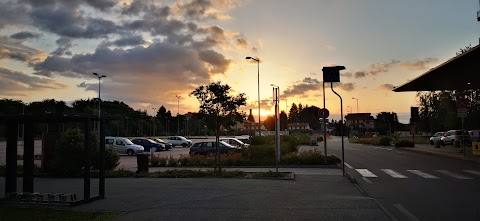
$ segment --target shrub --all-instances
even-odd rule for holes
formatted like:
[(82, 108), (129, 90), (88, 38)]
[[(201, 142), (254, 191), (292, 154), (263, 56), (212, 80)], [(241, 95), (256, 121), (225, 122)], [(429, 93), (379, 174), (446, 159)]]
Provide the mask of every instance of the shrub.
[(319, 150), (309, 150), (309, 151), (305, 151), (300, 153), (298, 157), (299, 157), (299, 164), (302, 165), (313, 165), (324, 164), (324, 158)]
[(329, 155), (331, 156), (327, 156), (327, 164), (332, 165), (336, 164), (341, 163), (341, 160), (337, 157), (333, 155)]
[(395, 147), (414, 147), (414, 143), (412, 141), (406, 140), (400, 140), (395, 143)]
[[(114, 148), (110, 146), (105, 146), (105, 170), (108, 171), (113, 171), (120, 163), (120, 156), (116, 150), (114, 150)], [(95, 166), (100, 164), (94, 164), (94, 168), (98, 169), (99, 168)], [(96, 157), (97, 160), (100, 157)]]
[(255, 136), (251, 141), (251, 145), (261, 145), (274, 144), (275, 142), (275, 137), (273, 136)]
[(323, 137), (319, 137), (321, 136), (317, 137), (317, 142), (323, 142), (324, 141)]
[[(81, 174), (83, 165), (84, 149), (84, 136), (80, 129), (69, 129), (63, 133), (57, 141), (55, 148), (55, 158), (54, 156), (55, 173), (63, 175), (77, 175)], [(90, 159), (94, 159), (98, 152), (98, 137), (92, 133), (89, 141), (89, 145), (91, 148), (90, 156), (89, 154)]]
[(189, 166), (191, 164), (189, 156), (181, 155), (179, 159), (178, 160), (178, 164), (181, 166)]
[(390, 144), (393, 140), (393, 138), (388, 136), (384, 136), (377, 138), (377, 140), (376, 144), (384, 146), (389, 146)]
[(168, 166), (170, 167), (174, 167), (178, 166), (178, 161), (179, 160), (175, 159), (171, 154), (168, 159)]
[(165, 157), (161, 157), (163, 156), (155, 157), (155, 156), (151, 158), (150, 163), (152, 167), (165, 167), (167, 164), (168, 159)]
[(298, 153), (292, 152), (287, 154), (286, 154), (281, 157), (281, 159), (280, 164), (285, 165), (298, 165), (299, 163), (299, 158), (297, 154)]

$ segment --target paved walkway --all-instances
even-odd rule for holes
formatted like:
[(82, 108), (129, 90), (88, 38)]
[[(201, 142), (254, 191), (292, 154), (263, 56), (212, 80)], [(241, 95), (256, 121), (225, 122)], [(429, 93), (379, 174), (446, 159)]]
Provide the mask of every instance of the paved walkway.
[[(417, 144), (415, 148), (400, 148), (403, 150), (420, 153), (437, 156), (455, 159), (463, 160), (480, 162), (480, 158), (479, 156), (475, 157), (470, 154), (463, 155), (465, 154), (461, 152), (459, 152), (459, 149), (464, 149), (462, 148), (457, 148), (450, 146), (441, 146), (440, 148), (436, 148), (435, 149), (433, 145), (424, 144), (426, 145), (418, 144)], [(467, 150), (468, 152), (468, 147)]]
[[(121, 211), (126, 213), (114, 220), (232, 220), (390, 220), (372, 198), (363, 196), (347, 178), (340, 175), (334, 175), (330, 173), (338, 173), (338, 169), (310, 168), (299, 168), (294, 170), (316, 175), (297, 175), (295, 180), (277, 180), (222, 178), (116, 178), (106, 179), (106, 199), (95, 201), (91, 203), (71, 208), (77, 210)], [(42, 192), (74, 192), (82, 199), (83, 179), (76, 179), (35, 178), (35, 191)], [(92, 195), (98, 194), (98, 180), (92, 178)], [(0, 189), (4, 189), (5, 179), (0, 176)], [(258, 170), (252, 167), (247, 170)], [(18, 182), (19, 190), (22, 182)], [(289, 171), (293, 168), (284, 168)]]

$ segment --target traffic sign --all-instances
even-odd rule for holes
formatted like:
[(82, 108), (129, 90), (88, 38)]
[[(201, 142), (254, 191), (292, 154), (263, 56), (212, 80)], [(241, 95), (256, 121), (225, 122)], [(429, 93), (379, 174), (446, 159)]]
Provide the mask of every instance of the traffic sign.
[(468, 109), (466, 108), (459, 108), (457, 111), (457, 116), (463, 118), (467, 117)]
[(472, 149), (473, 155), (480, 155), (480, 142), (472, 142)]
[(328, 109), (324, 108), (320, 108), (322, 109), (319, 109), (319, 114), (320, 118), (327, 118), (329, 117), (329, 113)]

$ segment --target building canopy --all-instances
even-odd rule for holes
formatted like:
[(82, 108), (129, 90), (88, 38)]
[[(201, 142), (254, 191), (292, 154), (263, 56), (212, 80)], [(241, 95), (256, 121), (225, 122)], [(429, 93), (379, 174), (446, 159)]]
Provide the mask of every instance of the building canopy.
[(425, 91), (448, 90), (479, 89), (480, 89), (480, 46), (479, 44), (466, 52), (459, 55), (428, 71), (422, 75), (398, 87), (394, 88), (394, 92), (417, 91)]

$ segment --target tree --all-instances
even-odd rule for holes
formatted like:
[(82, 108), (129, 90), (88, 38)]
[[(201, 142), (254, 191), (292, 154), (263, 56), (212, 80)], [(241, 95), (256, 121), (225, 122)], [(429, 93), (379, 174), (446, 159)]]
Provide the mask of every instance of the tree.
[(236, 122), (234, 121), (243, 121), (245, 118), (245, 113), (238, 111), (239, 107), (246, 105), (245, 93), (241, 93), (236, 96), (229, 95), (231, 87), (227, 84), (223, 85), (218, 81), (205, 86), (200, 86), (190, 93), (190, 95), (194, 95), (200, 103), (199, 112), (207, 115), (208, 121), (215, 121), (216, 141), (215, 165), (221, 170), (219, 166), (220, 157), (219, 150), (219, 131), (221, 125), (228, 128)]
[(265, 119), (263, 123), (267, 130), (272, 131), (276, 130), (275, 129), (275, 119), (274, 115), (271, 115), (269, 116)]
[(391, 135), (397, 126), (399, 126), (398, 117), (396, 113), (392, 112), (382, 112), (378, 113), (374, 122), (375, 127), (378, 132), (383, 135)]
[(298, 122), (299, 111), (297, 105), (294, 103), (293, 103), (290, 109), (288, 117), (288, 122), (290, 123), (294, 123)]
[(288, 118), (286, 113), (284, 112), (286, 111), (282, 111), (280, 114), (280, 130), (286, 130), (288, 127)]

